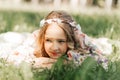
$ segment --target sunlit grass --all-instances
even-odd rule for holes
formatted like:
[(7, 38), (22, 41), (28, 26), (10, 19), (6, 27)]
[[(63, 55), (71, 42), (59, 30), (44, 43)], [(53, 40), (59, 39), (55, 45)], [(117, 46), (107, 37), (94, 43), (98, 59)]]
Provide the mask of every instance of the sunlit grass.
[(120, 25), (119, 27), (120, 23), (120, 20), (119, 15), (113, 15), (115, 14), (111, 15), (106, 14), (102, 15), (96, 14), (97, 15), (93, 14), (95, 15), (89, 15), (79, 14), (81, 15), (76, 15), (74, 16), (77, 22), (80, 23), (83, 31), (84, 32), (91, 36), (98, 37), (107, 37), (111, 39), (116, 39), (120, 38), (117, 36), (120, 36), (119, 34), (120, 30)]
[[(36, 69), (32, 68), (29, 64), (23, 62), (20, 66), (16, 66), (11, 64), (8, 64), (5, 60), (1, 59), (0, 60), (0, 80), (119, 80), (120, 68), (120, 33), (119, 35), (120, 29), (120, 19), (119, 15), (106, 15), (108, 14), (102, 15), (97, 15), (99, 14), (94, 15), (76, 14), (78, 15), (73, 15), (76, 21), (81, 25), (83, 32), (84, 32), (88, 35), (94, 37), (106, 37), (110, 39), (110, 43), (111, 43), (113, 47), (113, 51), (111, 55), (107, 56), (109, 60), (108, 69), (104, 69), (101, 65), (97, 64), (97, 62), (90, 58), (86, 59), (81, 66), (76, 66), (71, 63), (65, 65), (60, 61), (57, 62), (50, 70), (48, 69), (40, 70), (42, 69)], [(24, 32), (31, 32), (39, 28), (39, 21), (43, 18), (46, 13), (40, 13), (24, 12), (20, 12), (4, 11), (0, 11), (0, 33), (11, 31)]]
[[(100, 14), (89, 15), (85, 14), (78, 14), (74, 15), (75, 14), (71, 15), (74, 17), (77, 22), (81, 25), (82, 29), (82, 31), (91, 36), (98, 37), (103, 37), (101, 36), (107, 37), (113, 39), (118, 39), (118, 36), (120, 36), (119, 31), (120, 33), (120, 20), (119, 15), (111, 14), (107, 15), (109, 14), (100, 15)], [(34, 30), (39, 28), (39, 23), (41, 19), (43, 19), (46, 14), (47, 13), (41, 12), (41, 13), (25, 12), (9, 11), (0, 11), (0, 33), (9, 31), (26, 32), (30, 32), (34, 31)]]
[(0, 23), (1, 21), (0, 26), (0, 32), (15, 31), (19, 32), (23, 32), (27, 31), (25, 32), (30, 32), (34, 30), (39, 27), (39, 22), (43, 16), (44, 12), (43, 14), (28, 12), (19, 12), (5, 11), (0, 11)]

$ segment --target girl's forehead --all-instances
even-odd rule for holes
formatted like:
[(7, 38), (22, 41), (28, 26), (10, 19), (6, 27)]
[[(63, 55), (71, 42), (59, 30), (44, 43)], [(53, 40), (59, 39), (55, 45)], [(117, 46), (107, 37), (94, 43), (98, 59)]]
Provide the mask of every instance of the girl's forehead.
[(54, 23), (49, 24), (46, 30), (46, 33), (52, 33), (50, 32), (55, 33), (63, 33), (65, 31), (63, 30), (62, 29), (57, 23), (53, 22)]
[(66, 37), (65, 33), (63, 29), (59, 27), (57, 23), (53, 23), (49, 25), (46, 31), (45, 36), (46, 37), (61, 38), (65, 39)]

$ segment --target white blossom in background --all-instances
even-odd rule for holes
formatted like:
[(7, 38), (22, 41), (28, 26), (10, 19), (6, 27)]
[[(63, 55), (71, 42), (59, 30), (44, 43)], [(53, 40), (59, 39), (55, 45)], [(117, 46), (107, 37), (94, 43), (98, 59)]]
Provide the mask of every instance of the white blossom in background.
[(12, 51), (15, 47), (13, 44), (9, 43), (0, 43), (0, 58), (7, 58), (12, 52)]
[(4, 33), (3, 40), (4, 38), (5, 42), (16, 44), (21, 44), (25, 38), (24, 37), (24, 36), (19, 33), (15, 32), (6, 32), (8, 33)]
[(33, 51), (34, 53), (34, 48), (33, 48), (29, 46), (23, 45), (18, 46), (16, 49), (14, 49), (12, 54), (10, 55), (9, 56), (7, 60), (15, 64), (15, 65), (19, 65), (22, 61), (28, 62), (28, 63), (32, 62), (33, 57), (34, 59)]
[(102, 54), (109, 55), (112, 53), (113, 49), (112, 48), (112, 44), (110, 43), (108, 38), (99, 38), (97, 39), (93, 39), (93, 41), (94, 41), (96, 46), (104, 53)]
[(8, 33), (4, 33), (0, 34), (0, 58), (6, 59), (8, 62), (13, 63), (16, 65), (20, 64), (22, 61), (29, 62), (33, 61), (32, 60), (33, 57), (34, 59), (33, 51), (34, 53), (34, 49), (35, 43), (34, 45), (35, 40), (31, 33), (24, 33), (10, 32), (6, 32)]

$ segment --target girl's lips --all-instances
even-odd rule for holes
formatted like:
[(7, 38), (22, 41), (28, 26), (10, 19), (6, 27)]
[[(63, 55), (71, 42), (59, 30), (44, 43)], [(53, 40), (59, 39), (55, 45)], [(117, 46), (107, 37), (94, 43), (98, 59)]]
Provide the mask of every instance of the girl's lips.
[(53, 56), (57, 56), (58, 54), (53, 52), (53, 54), (52, 52)]

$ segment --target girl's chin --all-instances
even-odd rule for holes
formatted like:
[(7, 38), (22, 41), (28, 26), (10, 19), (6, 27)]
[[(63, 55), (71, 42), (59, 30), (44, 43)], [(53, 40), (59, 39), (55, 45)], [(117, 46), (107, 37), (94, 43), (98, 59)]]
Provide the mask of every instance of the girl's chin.
[(54, 56), (51, 56), (51, 58), (56, 59), (60, 57), (62, 55), (58, 55)]
[(56, 59), (60, 57), (61, 55), (62, 54), (53, 53), (52, 52), (50, 57)]

